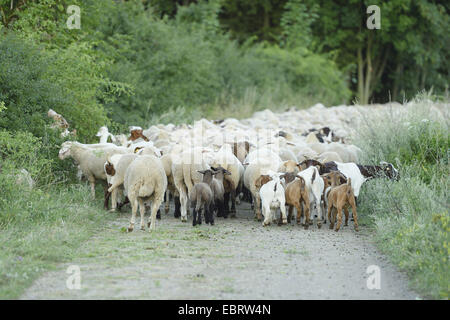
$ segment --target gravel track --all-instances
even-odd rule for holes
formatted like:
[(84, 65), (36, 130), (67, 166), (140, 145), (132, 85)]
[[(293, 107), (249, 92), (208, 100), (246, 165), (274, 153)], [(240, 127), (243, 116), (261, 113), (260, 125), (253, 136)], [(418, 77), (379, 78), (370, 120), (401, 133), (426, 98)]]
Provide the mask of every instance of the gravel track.
[[(23, 294), (22, 299), (414, 299), (419, 296), (408, 288), (406, 276), (400, 272), (377, 251), (368, 229), (361, 225), (361, 232), (354, 231), (352, 222), (337, 233), (328, 229), (328, 223), (319, 230), (315, 225), (306, 230), (297, 225), (280, 226), (274, 225), (264, 228), (254, 220), (248, 204), (244, 203), (238, 206), (238, 217), (233, 219), (216, 218), (216, 226), (203, 225), (193, 228), (190, 219), (188, 223), (182, 223), (171, 215), (163, 215), (154, 234), (136, 229), (131, 233), (123, 232), (123, 227), (127, 227), (130, 216), (129, 210), (107, 225), (94, 237), (80, 248), (79, 257), (72, 262), (60, 265), (40, 278)], [(81, 272), (81, 290), (69, 290), (66, 286), (68, 265), (79, 265)], [(370, 264), (380, 266), (381, 289), (368, 290), (366, 283), (369, 274), (365, 272)]]

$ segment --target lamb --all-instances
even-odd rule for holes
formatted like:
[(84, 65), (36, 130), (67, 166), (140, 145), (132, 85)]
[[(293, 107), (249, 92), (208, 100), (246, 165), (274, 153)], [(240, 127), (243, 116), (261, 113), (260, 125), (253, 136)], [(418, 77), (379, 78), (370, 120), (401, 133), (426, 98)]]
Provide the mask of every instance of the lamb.
[(215, 173), (210, 185), (214, 196), (214, 201), (215, 209), (217, 209), (217, 216), (227, 218), (228, 214), (225, 209), (225, 201), (224, 196), (225, 192), (224, 183), (224, 175), (232, 175), (229, 171), (220, 166), (216, 168), (214, 167), (210, 167)]
[(156, 226), (156, 214), (164, 198), (164, 194), (167, 187), (167, 178), (162, 163), (157, 157), (149, 155), (144, 155), (136, 158), (128, 167), (125, 173), (124, 184), (125, 192), (129, 199), (132, 209), (132, 215), (128, 229), (128, 232), (133, 231), (137, 209), (139, 205), (141, 220), (141, 229), (144, 230), (144, 222), (145, 208), (144, 201), (151, 200), (151, 216), (148, 223), (149, 231), (155, 230)]
[(267, 226), (270, 225), (272, 219), (275, 220), (274, 211), (279, 207), (281, 212), (279, 224), (287, 224), (287, 220), (285, 204), (285, 194), (283, 186), (281, 185), (280, 178), (278, 174), (272, 174), (271, 177), (273, 179), (262, 185), (259, 192), (260, 194), (262, 209), (262, 213), (264, 216), (263, 226)]
[[(333, 187), (329, 193), (328, 198), (328, 218), (330, 221), (330, 229), (334, 229), (334, 224), (336, 220), (336, 214), (337, 218), (336, 232), (339, 231), (341, 225), (342, 219), (342, 209), (351, 206), (352, 210), (355, 231), (359, 231), (357, 219), (357, 215), (355, 198), (351, 184), (351, 178), (348, 178), (347, 183), (336, 187)], [(345, 211), (345, 226), (349, 225), (348, 224), (348, 210)]]
[(209, 169), (205, 170), (199, 171), (203, 176), (203, 181), (195, 184), (189, 193), (189, 198), (191, 202), (191, 208), (193, 208), (193, 226), (195, 226), (202, 223), (202, 211), (204, 211), (205, 219), (205, 223), (214, 225), (213, 205), (214, 203), (214, 194), (211, 188), (213, 177), (216, 172)]
[[(290, 223), (293, 211), (293, 207), (295, 206), (297, 213), (297, 224), (301, 224), (301, 217), (304, 213), (305, 217), (309, 217), (310, 206), (309, 195), (304, 178), (298, 177), (290, 183), (288, 183), (285, 189), (285, 201), (289, 206), (289, 210), (287, 219), (287, 223)], [(309, 228), (307, 223), (304, 224), (305, 229)]]
[[(319, 174), (319, 170), (314, 166), (312, 166), (298, 173), (297, 176), (303, 178), (305, 182), (306, 190), (307, 188), (310, 204), (310, 209), (314, 205), (318, 213), (318, 219), (317, 224), (318, 228), (321, 228), (322, 220), (321, 199), (324, 187), (324, 182), (321, 178)], [(305, 219), (306, 219), (305, 223), (305, 227), (307, 230), (309, 223), (309, 214), (310, 213), (306, 212)]]
[[(91, 194), (93, 199), (95, 199), (95, 184), (96, 180), (101, 180), (106, 181), (107, 179), (104, 169), (104, 165), (108, 158), (114, 154), (123, 154), (127, 153), (127, 148), (119, 147), (113, 144), (101, 144), (87, 145), (71, 141), (67, 141), (63, 143), (59, 153), (59, 158), (63, 160), (71, 156), (79, 166), (84, 176), (86, 176), (91, 186)], [(105, 207), (107, 207), (107, 201), (106, 197), (107, 193), (105, 184)]]

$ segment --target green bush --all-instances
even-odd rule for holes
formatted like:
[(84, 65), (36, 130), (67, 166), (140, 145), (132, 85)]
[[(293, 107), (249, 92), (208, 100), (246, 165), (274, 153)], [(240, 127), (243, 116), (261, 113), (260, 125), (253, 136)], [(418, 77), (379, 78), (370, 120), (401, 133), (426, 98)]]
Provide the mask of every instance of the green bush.
[(397, 182), (383, 179), (376, 179), (366, 182), (360, 194), (360, 213), (371, 221), (376, 231), (376, 240), (381, 249), (402, 269), (407, 271), (410, 276), (413, 287), (428, 297), (448, 299), (450, 291), (448, 285), (450, 281), (449, 265), (450, 247), (450, 217), (448, 209), (448, 188), (450, 184), (448, 156), (449, 144), (448, 115), (444, 105), (440, 113), (436, 113), (436, 105), (428, 101), (420, 100), (411, 104), (408, 111), (402, 114), (394, 113), (383, 114), (380, 118), (373, 116), (367, 119), (366, 124), (359, 129), (356, 144), (363, 150), (364, 156), (363, 163), (377, 163), (382, 160), (392, 162), (399, 167), (401, 179)]

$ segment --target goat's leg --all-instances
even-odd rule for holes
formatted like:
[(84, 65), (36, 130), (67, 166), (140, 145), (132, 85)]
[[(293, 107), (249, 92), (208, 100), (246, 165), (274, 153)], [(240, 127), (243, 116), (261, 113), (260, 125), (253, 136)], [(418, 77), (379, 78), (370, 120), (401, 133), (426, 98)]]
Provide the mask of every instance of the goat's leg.
[(349, 213), (348, 208), (346, 205), (343, 209), (344, 210), (345, 220), (344, 226), (348, 226)]
[[(320, 229), (322, 225), (322, 209), (320, 201), (320, 197), (319, 199), (316, 199), (316, 209), (318, 211), (317, 226)], [(320, 202), (317, 203), (317, 201), (318, 201)]]
[(124, 201), (118, 205), (118, 209), (121, 210), (124, 205), (130, 203), (130, 201), (128, 197), (125, 197)]
[(290, 224), (291, 222), (291, 220), (293, 212), (293, 206), (291, 205), (289, 205), (288, 210), (287, 222)]
[(337, 219), (336, 230), (334, 231), (338, 232), (340, 228), (342, 221), (342, 207), (339, 207), (337, 210)]
[(140, 228), (141, 230), (145, 230), (145, 223), (144, 218), (145, 220), (145, 215), (146, 207), (144, 202), (142, 198), (140, 198), (138, 199), (139, 205), (140, 215), (141, 219)]
[(283, 224), (287, 224), (287, 219), (286, 208), (285, 203), (281, 203), (280, 206), (280, 219), (282, 223)]
[(305, 221), (304, 228), (306, 231), (309, 227), (310, 223), (310, 206), (309, 202), (307, 205), (305, 202), (304, 206), (305, 214)]
[(358, 221), (357, 216), (356, 205), (354, 202), (350, 205), (352, 205), (352, 214), (354, 221), (354, 225), (355, 231), (359, 231)]
[(262, 206), (262, 213), (264, 217), (264, 219), (263, 224), (262, 222), (263, 227), (270, 225), (271, 221), (271, 212), (270, 208), (267, 208), (264, 203)]
[(333, 229), (334, 225), (334, 222), (331, 216), (332, 214), (332, 206), (330, 202), (328, 205), (328, 219), (330, 224), (329, 228), (332, 229)]

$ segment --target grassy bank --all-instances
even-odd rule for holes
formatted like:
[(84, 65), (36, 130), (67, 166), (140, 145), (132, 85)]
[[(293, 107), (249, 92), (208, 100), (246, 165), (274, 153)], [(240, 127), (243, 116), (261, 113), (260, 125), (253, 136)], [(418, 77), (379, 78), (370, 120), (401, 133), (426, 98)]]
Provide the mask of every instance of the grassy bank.
[(426, 297), (448, 299), (450, 288), (449, 258), (450, 252), (450, 221), (448, 195), (449, 180), (449, 114), (445, 107), (437, 109), (433, 102), (423, 98), (415, 100), (406, 113), (398, 114), (393, 110), (379, 118), (368, 118), (359, 130), (356, 144), (364, 150), (364, 163), (376, 164), (383, 160), (394, 163), (399, 169), (401, 177), (399, 182), (376, 179), (366, 183), (360, 197), (361, 212), (372, 224), (376, 232), (376, 241), (380, 249), (401, 269), (406, 271), (410, 278), (412, 287)]
[(102, 210), (100, 199), (94, 202), (90, 199), (88, 187), (83, 185), (60, 188), (45, 191), (39, 188), (30, 192), (22, 190), (15, 200), (10, 202), (8, 209), (2, 209), (2, 216), (12, 213), (16, 215), (15, 219), (6, 223), (4, 219), (0, 234), (0, 242), (2, 246), (0, 253), (0, 299), (11, 299), (18, 298), (33, 281), (44, 272), (65, 261), (70, 261), (81, 244), (102, 228), (103, 223), (117, 216)]

